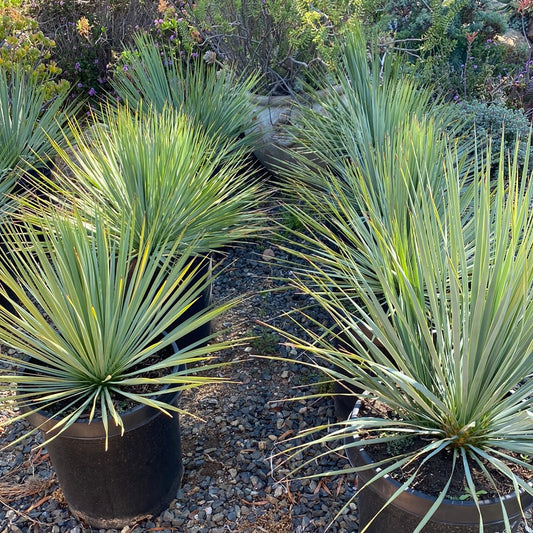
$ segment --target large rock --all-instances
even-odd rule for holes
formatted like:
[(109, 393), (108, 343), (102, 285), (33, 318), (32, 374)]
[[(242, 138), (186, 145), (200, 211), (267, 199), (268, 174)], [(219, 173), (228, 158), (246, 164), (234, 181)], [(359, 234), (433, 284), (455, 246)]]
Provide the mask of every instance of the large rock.
[(509, 29), (502, 35), (496, 36), (496, 41), (500, 43), (504, 44), (513, 49), (520, 48), (528, 48), (529, 44), (527, 39), (522, 33), (517, 30)]

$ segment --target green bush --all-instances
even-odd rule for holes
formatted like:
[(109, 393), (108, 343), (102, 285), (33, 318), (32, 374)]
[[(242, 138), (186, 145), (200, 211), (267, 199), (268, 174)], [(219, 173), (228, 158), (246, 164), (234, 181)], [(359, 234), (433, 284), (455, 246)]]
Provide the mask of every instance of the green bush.
[(480, 146), (484, 145), (486, 137), (490, 137), (493, 145), (497, 150), (503, 141), (506, 152), (513, 152), (517, 139), (521, 141), (518, 145), (518, 164), (523, 166), (528, 148), (528, 141), (530, 133), (530, 122), (523, 112), (515, 109), (511, 109), (500, 103), (490, 103), (474, 100), (474, 101), (458, 103), (460, 113), (471, 117), (471, 121), (467, 121), (460, 134), (470, 136), (474, 130)]
[(356, 2), (351, 0), (221, 0), (216, 2), (211, 0), (183, 0), (183, 16), (197, 36), (207, 57), (215, 57), (232, 65), (240, 72), (262, 74), (262, 83), (257, 92), (272, 95), (300, 93), (307, 84), (315, 85), (317, 72), (334, 72), (338, 66), (342, 37), (351, 31)]
[(68, 89), (67, 81), (58, 79), (61, 70), (51, 58), (55, 43), (52, 39), (47, 38), (39, 28), (38, 22), (27, 13), (20, 0), (0, 0), (0, 66), (7, 71), (17, 68), (22, 70), (34, 80), (44, 82), (46, 89), (47, 97), (52, 97), (56, 94)]
[(434, 0), (426, 2), (412, 2), (408, 0), (360, 0), (360, 16), (372, 35), (381, 43), (384, 49), (391, 48), (403, 50), (410, 56), (418, 74), (425, 83), (432, 83), (450, 99), (457, 95), (463, 98), (483, 98), (507, 76), (514, 77), (526, 60), (525, 53), (516, 54), (494, 37), (506, 31), (509, 15), (487, 7), (485, 3), (474, 0), (452, 0), (445, 2)]

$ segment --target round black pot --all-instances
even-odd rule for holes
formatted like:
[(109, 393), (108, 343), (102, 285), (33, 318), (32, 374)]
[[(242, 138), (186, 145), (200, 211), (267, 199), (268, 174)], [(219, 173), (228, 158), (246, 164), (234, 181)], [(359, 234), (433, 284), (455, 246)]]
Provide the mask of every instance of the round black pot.
[[(387, 475), (373, 482), (358, 494), (358, 515), (360, 531), (372, 521), (364, 533), (412, 533), (437, 499), (419, 491), (405, 490), (384, 509), (384, 504), (391, 498), (401, 485), (394, 479)], [(430, 520), (422, 530), (423, 533), (479, 533), (479, 512), (474, 502), (445, 499)], [(483, 519), (484, 533), (500, 533), (505, 531), (500, 499), (494, 498), (480, 501), (480, 507)], [(520, 503), (515, 493), (504, 497), (503, 500), (513, 532), (517, 531), (522, 518)], [(362, 446), (346, 447), (346, 453), (352, 466), (363, 466), (372, 464), (372, 459)], [(358, 487), (364, 486), (378, 471), (379, 467), (358, 472)], [(533, 496), (524, 493), (521, 497), (521, 504), (524, 511), (533, 504)]]
[[(183, 472), (180, 431), (178, 413), (169, 416), (154, 408), (138, 405), (122, 416), (125, 428), (124, 434), (109, 420), (109, 450), (105, 451), (105, 432), (101, 420), (89, 423), (79, 422), (74, 424), (46, 445), (50, 458), (66, 500), (74, 516), (88, 525), (98, 528), (121, 528), (145, 518), (160, 514), (176, 496), (181, 483)], [(27, 417), (31, 424), (45, 431), (57, 423), (40, 411)], [(179, 396), (178, 392), (163, 394), (160, 399), (175, 406)], [(48, 438), (52, 435), (48, 433), (44, 436)]]
[[(200, 312), (210, 305), (212, 301), (212, 286), (210, 284), (185, 312), (167, 328), (169, 332), (180, 326), (180, 324), (189, 318)], [(211, 278), (212, 266), (213, 261), (211, 256), (203, 257), (198, 256), (192, 259), (192, 269), (198, 266), (198, 270), (189, 284), (191, 285), (203, 278)], [(211, 334), (211, 323), (210, 321), (188, 333), (178, 340), (180, 347), (185, 347), (195, 343), (207, 337)], [(204, 346), (206, 343), (202, 343)]]
[[(34, 168), (29, 168), (22, 172), (18, 178), (15, 184), (13, 193), (17, 195), (25, 195), (32, 194), (41, 198), (46, 198), (49, 187), (46, 182), (52, 179), (53, 163), (45, 164), (44, 163)], [(43, 181), (43, 177), (46, 179)]]
[[(363, 389), (357, 387), (347, 380), (341, 379), (337, 379), (333, 384), (333, 393), (335, 416), (338, 421), (344, 421), (349, 418)], [(354, 350), (353, 344), (346, 333), (342, 332), (337, 332), (335, 339), (335, 347), (339, 350), (350, 352)], [(359, 326), (366, 337), (373, 340), (374, 343), (385, 355), (386, 353), (382, 345), (377, 339), (373, 339), (372, 330), (365, 324), (360, 321)], [(347, 372), (336, 364), (333, 369), (338, 373), (348, 376)], [(358, 336), (362, 344), (365, 345), (362, 337)]]
[[(344, 421), (348, 419), (357, 401), (358, 397), (357, 395), (364, 391), (359, 389), (355, 390), (353, 386), (346, 380), (336, 380), (333, 385), (333, 395), (335, 416), (338, 421)], [(343, 373), (339, 367), (335, 367), (335, 371)]]

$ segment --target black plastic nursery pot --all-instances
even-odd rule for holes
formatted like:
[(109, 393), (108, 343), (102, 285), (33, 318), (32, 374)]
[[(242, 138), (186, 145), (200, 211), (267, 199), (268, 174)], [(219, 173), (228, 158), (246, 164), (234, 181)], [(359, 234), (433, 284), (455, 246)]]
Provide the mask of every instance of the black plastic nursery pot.
[[(109, 420), (109, 436), (108, 451), (105, 450), (105, 434), (102, 421), (80, 422), (74, 424), (46, 445), (62, 491), (73, 515), (87, 525), (98, 528), (120, 528), (161, 513), (176, 496), (182, 480), (183, 470), (179, 418), (177, 412), (169, 416), (154, 408), (139, 405), (122, 415), (125, 431), (121, 437), (120, 429)], [(45, 413), (39, 412), (30, 415), (28, 419), (32, 425), (40, 428), (46, 439), (52, 435), (45, 432), (55, 424)], [(160, 399), (175, 406), (179, 396), (178, 392), (163, 394)]]
[[(189, 318), (200, 312), (210, 305), (212, 301), (212, 287), (210, 283), (209, 285), (193, 303), (182, 315), (179, 319), (175, 321), (168, 327), (168, 331), (171, 331), (178, 327), (183, 322)], [(213, 260), (210, 255), (206, 257), (199, 256), (192, 259), (192, 267), (194, 268), (198, 266), (198, 270), (191, 281), (191, 285), (203, 278), (211, 278)], [(180, 347), (185, 347), (195, 343), (207, 337), (211, 334), (212, 328), (210, 321), (188, 333), (178, 340)]]
[[(341, 379), (337, 379), (333, 384), (333, 395), (335, 415), (338, 421), (344, 421), (349, 418), (354, 408), (359, 397), (363, 390), (355, 386), (347, 380)], [(336, 348), (348, 352), (354, 350), (353, 345), (345, 333), (339, 332), (335, 339)], [(359, 326), (361, 330), (371, 340), (373, 336), (371, 328), (360, 321)], [(384, 353), (386, 353), (381, 344), (377, 339), (372, 339), (375, 345)], [(347, 375), (346, 371), (335, 364), (334, 370), (341, 374)]]
[[(358, 494), (358, 515), (360, 532), (368, 525), (364, 533), (412, 533), (437, 499), (416, 490), (405, 490), (383, 509), (384, 505), (396, 492), (401, 485), (394, 479), (387, 475), (374, 481)], [(423, 533), (479, 533), (479, 511), (473, 501), (450, 500), (445, 499), (423, 529)], [(503, 533), (505, 528), (500, 499), (493, 498), (480, 501), (480, 508), (483, 519), (484, 533)], [(511, 531), (516, 532), (522, 519), (522, 512), (533, 505), (533, 495), (521, 494), (520, 502), (515, 492), (502, 498), (511, 526)], [(372, 459), (363, 446), (346, 447), (346, 453), (352, 466), (372, 465)], [(379, 467), (358, 472), (358, 488), (366, 483), (378, 472)], [(357, 408), (352, 416), (356, 416)]]
[(46, 190), (49, 190), (45, 183), (43, 187), (43, 178), (48, 181), (52, 180), (53, 163), (48, 164), (42, 164), (34, 168), (29, 168), (21, 173), (15, 184), (13, 193), (17, 195), (23, 195), (32, 194), (44, 199), (47, 195)]
[[(358, 395), (363, 391), (359, 390), (354, 390), (354, 387), (346, 380), (339, 380), (339, 379), (333, 382), (333, 395), (335, 416), (338, 421), (344, 421), (348, 419), (357, 401)], [(339, 367), (335, 366), (335, 371), (343, 374), (343, 370)]]

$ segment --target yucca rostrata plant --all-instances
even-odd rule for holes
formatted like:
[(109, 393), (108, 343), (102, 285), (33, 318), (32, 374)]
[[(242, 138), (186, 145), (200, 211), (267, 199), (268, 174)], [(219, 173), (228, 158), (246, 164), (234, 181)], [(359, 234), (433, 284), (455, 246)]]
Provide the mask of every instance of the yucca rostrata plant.
[[(125, 106), (117, 108), (108, 107), (100, 117), (104, 120), (86, 129), (71, 120), (68, 134), (74, 139), (67, 151), (56, 145), (58, 157), (63, 162), (63, 170), (57, 173), (52, 184), (59, 192), (52, 202), (73, 206), (90, 223), (96, 204), (101, 208), (101, 215), (107, 219), (111, 231), (119, 238), (125, 221), (132, 226), (134, 248), (140, 240), (143, 232), (150, 233), (154, 247), (164, 246), (178, 257), (185, 251), (201, 259), (211, 252), (245, 239), (261, 230), (263, 218), (259, 206), (265, 195), (245, 159), (245, 147), (237, 147), (234, 140), (216, 138), (199, 124), (174, 108), (164, 107), (161, 112), (145, 110), (140, 106), (133, 112)], [(209, 290), (193, 305), (198, 307), (209, 301)], [(37, 207), (36, 223), (42, 224)], [(195, 342), (198, 337), (191, 333), (190, 341)], [(203, 261), (204, 268), (208, 271), (208, 261)], [(207, 333), (200, 331), (198, 336), (205, 337)]]
[(54, 154), (53, 141), (60, 142), (63, 138), (60, 127), (65, 124), (69, 113), (75, 113), (76, 104), (68, 102), (68, 91), (64, 90), (51, 98), (46, 83), (48, 79), (37, 80), (20, 67), (7, 71), (4, 67), (0, 67), (0, 175), (9, 171), (27, 171), (33, 168), (49, 164)]
[[(447, 146), (456, 146), (459, 154), (455, 163), (460, 185), (463, 189), (471, 177), (474, 163), (469, 157), (472, 142), (463, 140), (459, 144), (453, 137), (453, 124), (460, 121), (450, 106), (439, 104), (430, 88), (422, 85), (405, 73), (405, 63), (400, 55), (381, 54), (377, 47), (368, 46), (364, 31), (358, 27), (350, 36), (344, 49), (343, 70), (335, 80), (343, 90), (331, 90), (324, 94), (319, 109), (301, 106), (297, 126), (292, 130), (296, 144), (291, 154), (297, 163), (283, 168), (283, 178), (279, 184), (294, 202), (286, 207), (309, 230), (302, 236), (311, 250), (325, 249), (325, 253), (316, 255), (316, 261), (333, 276), (342, 274), (337, 265), (345, 260), (340, 254), (351, 256), (346, 261), (356, 261), (370, 283), (375, 279), (372, 254), (380, 244), (373, 248), (365, 247), (365, 241), (374, 240), (372, 224), (381, 224), (396, 242), (396, 249), (404, 268), (409, 269), (413, 251), (408, 206), (426, 193), (429, 184), (436, 192), (444, 187), (443, 154)], [(444, 207), (442, 195), (435, 195), (435, 206), (440, 212)], [(380, 290), (378, 281), (373, 287), (377, 294)], [(340, 253), (332, 257), (331, 252), (338, 249)], [(416, 268), (409, 273), (416, 276)]]
[[(42, 188), (49, 177), (49, 169), (54, 155), (53, 142), (62, 142), (63, 137), (60, 126), (66, 122), (68, 114), (76, 112), (77, 104), (68, 101), (68, 90), (63, 90), (51, 97), (49, 84), (54, 82), (50, 74), (35, 76), (25, 71), (22, 65), (15, 64), (8, 68), (0, 65), (0, 245), (5, 251), (9, 249), (3, 237), (3, 225), (18, 208), (18, 201), (31, 192), (35, 192), (35, 183)], [(0, 306), (11, 306), (6, 299), (0, 298)], [(48, 175), (44, 181), (40, 179), (43, 172)]]
[(60, 193), (54, 201), (75, 205), (78, 212), (91, 219), (95, 205), (101, 206), (101, 213), (118, 232), (125, 219), (131, 223), (135, 241), (140, 241), (141, 230), (150, 233), (155, 246), (164, 243), (179, 252), (192, 246), (192, 253), (203, 254), (223, 247), (257, 232), (262, 220), (258, 207), (264, 195), (244, 159), (244, 149), (236, 149), (234, 140), (215, 139), (200, 125), (185, 114), (171, 107), (165, 107), (160, 111), (153, 109), (144, 110), (142, 106), (133, 111), (126, 107), (107, 107), (101, 116), (102, 120), (86, 130), (74, 120), (69, 121), (68, 135), (74, 138), (67, 151), (54, 144), (64, 168), (54, 179)]
[(119, 105), (126, 103), (133, 110), (142, 102), (144, 110), (162, 112), (165, 107), (171, 107), (189, 117), (191, 121), (202, 126), (206, 132), (219, 141), (223, 147), (231, 140), (236, 147), (243, 146), (250, 148), (257, 140), (251, 132), (253, 125), (253, 106), (249, 96), (257, 81), (256, 74), (245, 77), (238, 75), (230, 69), (222, 69), (216, 64), (208, 64), (200, 59), (187, 61), (179, 56), (173, 56), (159, 48), (153, 39), (143, 34), (138, 34), (134, 40), (134, 44), (123, 52), (124, 67), (116, 72), (111, 81), (115, 95), (119, 97)]
[(90, 228), (82, 217), (59, 212), (46, 214), (45, 230), (37, 233), (29, 222), (11, 226), (7, 238), (11, 245), (10, 268), (0, 261), (0, 281), (16, 295), (12, 302), (13, 312), (0, 307), (0, 341), (15, 351), (2, 351), (1, 405), (17, 402), (20, 412), (3, 421), (2, 426), (26, 418), (41, 431), (67, 501), (76, 516), (97, 527), (120, 527), (151, 514), (161, 512), (176, 495), (183, 471), (178, 414), (185, 412), (178, 399), (181, 391), (221, 381), (207, 371), (225, 364), (215, 353), (236, 342), (213, 342), (214, 334), (193, 345), (181, 342), (187, 335), (238, 302), (212, 304), (191, 315), (188, 309), (211, 282), (210, 277), (197, 275), (198, 265), (187, 248), (174, 255), (179, 243), (155, 246), (154, 233), (148, 230), (137, 235), (131, 226), (122, 224), (119, 240), (106, 219), (96, 213)]
[[(524, 510), (533, 503), (532, 473), (533, 425), (530, 403), (533, 392), (533, 222), (531, 182), (502, 149), (498, 171), (492, 175), (490, 149), (484, 154), (485, 164), (477, 166), (469, 188), (463, 189), (455, 151), (444, 151), (443, 186), (437, 190), (428, 182), (421, 195), (407, 203), (412, 249), (408, 266), (393, 234), (370, 203), (364, 205), (365, 232), (361, 232), (362, 254), (372, 258), (372, 282), (344, 241), (338, 240), (331, 254), (332, 262), (341, 257), (334, 277), (310, 248), (305, 254), (309, 267), (294, 283), (298, 289), (315, 299), (331, 316), (347, 341), (340, 348), (328, 341), (328, 329), (315, 332), (307, 343), (285, 332), (291, 343), (310, 354), (312, 362), (334, 380), (342, 379), (362, 391), (360, 409), (347, 421), (336, 424), (325, 437), (322, 424), (306, 432), (317, 436), (313, 444), (331, 444), (338, 451), (346, 451), (358, 476), (360, 532), (398, 530), (410, 532), (486, 531), (515, 531)], [(424, 480), (438, 474), (443, 476), (428, 498), (417, 493), (424, 490)], [(360, 325), (371, 328), (371, 337)]]

